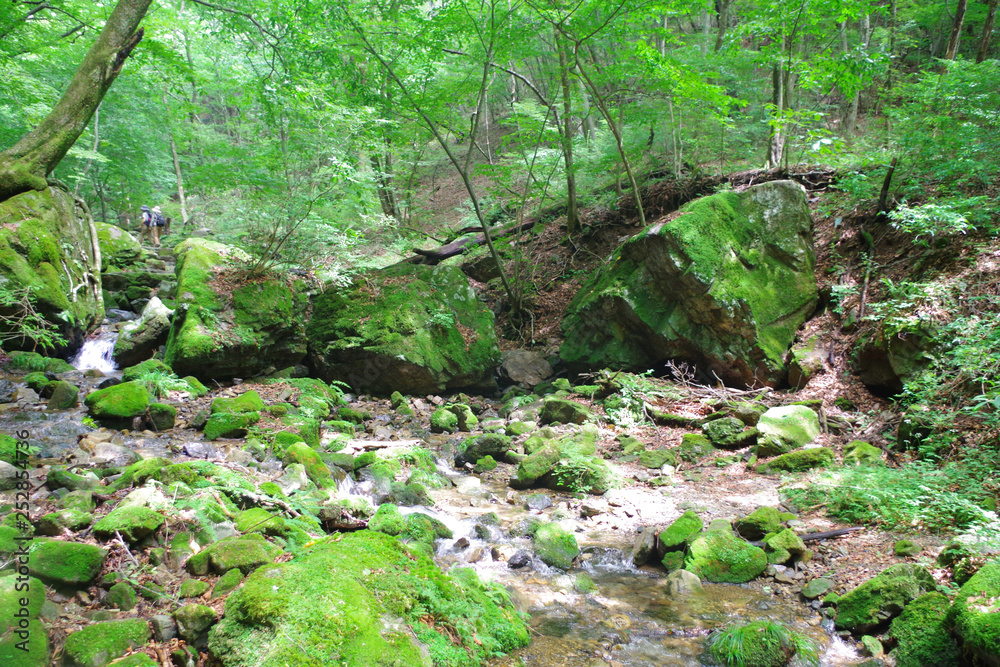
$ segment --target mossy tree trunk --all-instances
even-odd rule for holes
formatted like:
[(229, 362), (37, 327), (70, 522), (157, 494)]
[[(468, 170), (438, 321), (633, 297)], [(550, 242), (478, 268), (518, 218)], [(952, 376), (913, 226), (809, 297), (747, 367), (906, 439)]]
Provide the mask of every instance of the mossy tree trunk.
[(119, 0), (104, 28), (88, 52), (62, 97), (55, 107), (37, 127), (23, 137), (13, 146), (0, 154), (0, 201), (30, 190), (43, 190), (47, 186), (46, 177), (51, 173), (82, 133), (132, 51), (142, 38), (142, 30), (137, 28), (152, 0)]

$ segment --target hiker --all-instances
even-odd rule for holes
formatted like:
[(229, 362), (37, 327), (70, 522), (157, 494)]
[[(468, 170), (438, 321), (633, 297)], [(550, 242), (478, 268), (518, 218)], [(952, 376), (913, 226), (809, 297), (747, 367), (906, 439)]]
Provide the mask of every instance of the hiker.
[(152, 235), (154, 248), (160, 248), (160, 230), (165, 224), (165, 219), (159, 206), (155, 206), (152, 210)]
[(153, 215), (148, 205), (142, 205), (141, 208), (140, 244), (142, 243), (144, 238), (148, 237), (152, 238), (153, 231)]

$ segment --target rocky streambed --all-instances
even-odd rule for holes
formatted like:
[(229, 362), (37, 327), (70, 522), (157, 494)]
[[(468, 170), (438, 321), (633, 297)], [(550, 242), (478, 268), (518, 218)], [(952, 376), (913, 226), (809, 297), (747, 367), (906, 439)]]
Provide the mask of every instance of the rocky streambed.
[[(743, 474), (745, 457), (712, 447), (691, 456), (656, 439), (682, 440), (673, 427), (623, 427), (609, 422), (584, 388), (556, 384), (508, 394), (503, 401), (465, 395), (362, 399), (315, 380), (285, 378), (207, 388), (177, 385), (128, 409), (129, 398), (107, 399), (96, 388), (112, 396), (131, 383), (157, 388), (148, 375), (117, 384), (121, 374), (61, 369), (43, 376), (7, 375), (11, 400), (2, 406), (4, 422), (4, 516), (0, 524), (0, 559), (16, 567), (20, 545), (27, 544), (31, 594), (27, 652), (4, 638), (3, 665), (43, 665), (153, 664), (540, 665), (693, 665), (711, 663), (705, 643), (717, 629), (764, 619), (779, 623), (812, 642), (823, 665), (861, 663), (855, 638), (888, 619), (863, 621), (835, 632), (832, 601), (859, 583), (838, 575), (838, 563), (849, 551), (835, 539), (810, 543), (808, 550), (776, 556), (781, 531), (807, 533), (832, 527), (824, 519), (787, 513), (777, 495), (778, 478)], [(87, 407), (48, 408), (57, 382), (78, 386)], [(18, 445), (29, 451), (27, 514), (17, 502)], [(0, 602), (17, 610), (16, 569), (0, 579)], [(933, 580), (910, 572), (914, 598), (934, 588)], [(555, 462), (541, 475), (533, 466), (544, 452), (556, 452)], [(670, 535), (685, 528), (694, 516), (697, 526), (672, 545)], [(702, 558), (700, 548), (719, 539), (726, 544)]]

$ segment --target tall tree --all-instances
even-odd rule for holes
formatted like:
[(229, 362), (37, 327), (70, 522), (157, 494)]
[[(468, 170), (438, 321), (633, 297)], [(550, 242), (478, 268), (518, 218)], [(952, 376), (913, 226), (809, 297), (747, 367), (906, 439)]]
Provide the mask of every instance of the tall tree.
[(83, 132), (132, 51), (142, 38), (143, 32), (139, 26), (152, 0), (119, 0), (98, 38), (88, 52), (62, 97), (55, 107), (37, 127), (0, 155), (0, 201), (30, 190), (43, 190), (47, 185), (46, 178), (61, 160)]
[(987, 58), (991, 41), (991, 38), (998, 6), (998, 0), (989, 0), (987, 16), (983, 27), (981, 36), (977, 51), (976, 64), (981, 63)]
[(958, 0), (958, 3), (946, 52), (944, 58), (946, 60), (954, 60), (957, 54), (961, 36), (962, 29), (967, 8), (967, 0)]

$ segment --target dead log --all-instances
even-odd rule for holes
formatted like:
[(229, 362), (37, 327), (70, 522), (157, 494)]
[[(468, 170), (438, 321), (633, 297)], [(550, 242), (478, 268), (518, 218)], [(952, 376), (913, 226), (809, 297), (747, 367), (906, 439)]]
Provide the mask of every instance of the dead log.
[[(417, 264), (435, 265), (447, 258), (453, 257), (463, 253), (468, 249), (486, 243), (485, 234), (480, 233), (473, 236), (465, 237), (431, 250), (413, 249), (415, 255), (398, 262), (397, 265), (406, 263)], [(521, 232), (532, 227), (536, 223), (533, 221), (528, 221), (506, 227), (497, 226), (490, 229), (490, 238), (495, 239), (512, 234)]]
[[(803, 542), (816, 541), (845, 535), (857, 531), (864, 530), (864, 527), (851, 527), (815, 533), (799, 534), (798, 536)], [(760, 541), (749, 542), (754, 546), (763, 547), (765, 542)]]

